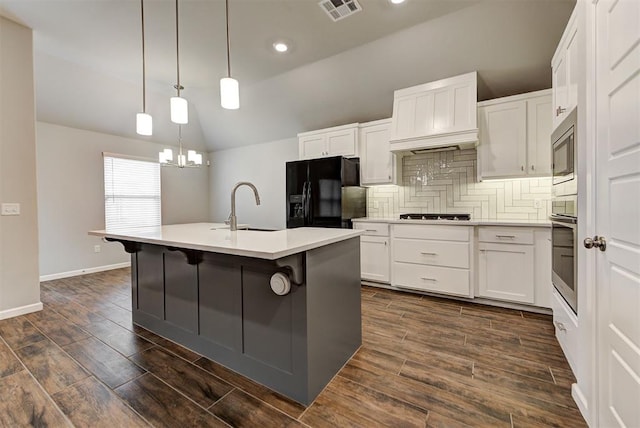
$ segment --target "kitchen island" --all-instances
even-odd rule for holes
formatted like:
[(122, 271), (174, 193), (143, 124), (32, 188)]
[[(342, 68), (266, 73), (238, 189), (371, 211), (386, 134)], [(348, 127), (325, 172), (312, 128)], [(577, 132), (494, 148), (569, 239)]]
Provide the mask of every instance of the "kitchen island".
[(93, 231), (88, 233), (122, 243), (131, 258), (132, 311), (134, 323), (178, 343), (303, 404), (309, 404), (361, 345), (360, 267), (360, 231), (347, 229), (301, 228), (276, 231), (229, 230), (211, 222), (154, 227)]

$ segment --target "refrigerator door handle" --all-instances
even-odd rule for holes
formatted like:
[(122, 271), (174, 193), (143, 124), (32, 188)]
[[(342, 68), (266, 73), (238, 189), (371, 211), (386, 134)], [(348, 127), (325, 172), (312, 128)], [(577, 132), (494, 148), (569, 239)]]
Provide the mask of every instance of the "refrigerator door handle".
[(306, 180), (303, 184), (302, 195), (302, 199), (303, 219), (303, 223), (306, 223), (307, 215), (307, 203), (306, 196), (307, 182)]
[(312, 202), (311, 197), (311, 182), (307, 182), (306, 206), (307, 216), (307, 220), (305, 221), (305, 225), (311, 225), (312, 221), (312, 217), (311, 206)]

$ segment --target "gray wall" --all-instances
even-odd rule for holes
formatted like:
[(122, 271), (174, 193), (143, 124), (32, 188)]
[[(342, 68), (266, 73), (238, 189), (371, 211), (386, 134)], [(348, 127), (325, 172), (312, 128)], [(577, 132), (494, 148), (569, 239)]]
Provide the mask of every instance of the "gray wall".
[[(88, 230), (104, 229), (104, 192), (102, 152), (108, 152), (157, 159), (158, 152), (166, 146), (143, 140), (132, 139), (45, 123), (37, 122), (37, 158), (40, 254), (40, 275), (52, 275), (128, 262), (129, 258), (120, 244), (102, 242), (100, 238), (87, 235)], [(163, 168), (161, 177), (162, 195), (162, 223), (166, 224), (208, 221), (209, 211), (208, 168), (204, 166), (200, 168)], [(101, 245), (101, 253), (94, 253), (94, 245)], [(133, 116), (131, 126), (135, 125)], [(203, 154), (205, 164), (207, 155)]]
[(260, 194), (261, 206), (256, 206), (252, 191), (247, 187), (241, 187), (236, 194), (236, 206), (238, 223), (247, 223), (254, 227), (281, 229), (286, 228), (285, 207), (285, 162), (298, 159), (298, 138), (291, 138), (282, 140), (214, 152), (210, 154), (212, 161), (210, 173), (211, 215), (213, 221), (223, 221), (228, 217), (230, 210), (230, 194), (233, 187), (238, 181), (249, 181), (256, 185)]
[(34, 84), (33, 77), (32, 42), (32, 30), (1, 17), (0, 19), (0, 203), (19, 203), (21, 212), (19, 216), (0, 216), (0, 319), (18, 314), (14, 310), (29, 312), (40, 308), (38, 269), (38, 239), (36, 177)]

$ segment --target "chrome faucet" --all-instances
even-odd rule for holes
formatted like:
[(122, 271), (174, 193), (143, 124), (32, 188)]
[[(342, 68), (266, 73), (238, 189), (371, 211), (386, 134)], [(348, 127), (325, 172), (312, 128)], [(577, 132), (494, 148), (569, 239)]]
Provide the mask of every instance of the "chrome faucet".
[(245, 185), (249, 187), (253, 190), (255, 197), (256, 205), (260, 205), (260, 199), (257, 188), (252, 183), (248, 182), (238, 182), (233, 188), (231, 194), (231, 212), (229, 217), (230, 231), (237, 231), (237, 223), (235, 203), (235, 195), (236, 191), (240, 186)]

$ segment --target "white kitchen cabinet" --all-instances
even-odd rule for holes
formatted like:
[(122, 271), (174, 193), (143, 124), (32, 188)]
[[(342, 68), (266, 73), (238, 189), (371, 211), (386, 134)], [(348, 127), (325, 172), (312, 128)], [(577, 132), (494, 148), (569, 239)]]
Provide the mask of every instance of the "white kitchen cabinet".
[(356, 157), (358, 152), (358, 123), (352, 124), (308, 132), (298, 134), (299, 142), (299, 159), (309, 159), (335, 156)]
[(404, 151), (442, 146), (443, 144), (469, 146), (474, 146), (477, 140), (477, 75), (475, 71), (466, 74), (395, 91), (394, 96), (393, 112), (391, 130), (391, 146), (393, 151)]
[(578, 34), (577, 12), (578, 8), (575, 8), (570, 18), (551, 62), (552, 72), (552, 128), (555, 129), (570, 112), (577, 106), (578, 100), (578, 82), (580, 70), (584, 68), (580, 66), (578, 52), (579, 50), (577, 32)]
[(549, 176), (551, 172), (551, 90), (544, 90), (530, 93), (496, 99), (479, 103), (478, 113), (480, 132), (480, 141), (478, 149), (478, 180), (497, 178), (512, 178)]
[(353, 222), (353, 229), (365, 230), (365, 234), (360, 237), (361, 255), (361, 276), (362, 280), (384, 283), (389, 283), (390, 279), (390, 257), (389, 226), (387, 223), (365, 222)]
[(556, 337), (562, 349), (573, 372), (577, 373), (576, 363), (579, 351), (578, 340), (579, 340), (578, 319), (576, 315), (556, 289), (552, 288), (551, 306), (553, 311), (553, 321), (555, 328)]
[(483, 297), (550, 308), (551, 284), (551, 266), (550, 231), (546, 228), (513, 227), (495, 226), (479, 226), (478, 231), (478, 295)]
[(398, 164), (396, 155), (390, 151), (390, 134), (391, 118), (382, 120), (361, 124), (359, 130), (360, 162), (361, 184), (364, 185), (387, 184), (397, 184)]
[(472, 245), (473, 227), (465, 226), (394, 224), (392, 228), (392, 278), (391, 285), (396, 287), (445, 294), (467, 297), (473, 297), (472, 276)]

